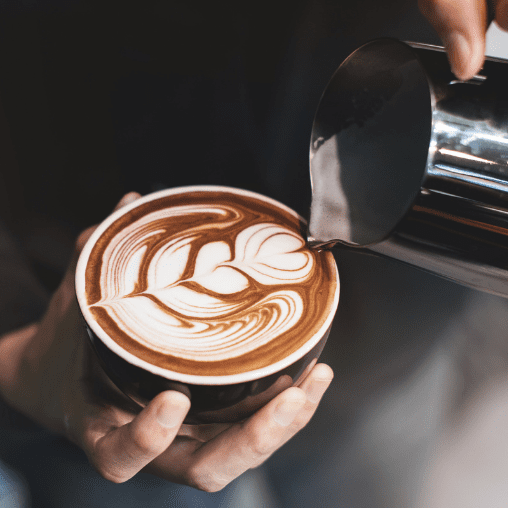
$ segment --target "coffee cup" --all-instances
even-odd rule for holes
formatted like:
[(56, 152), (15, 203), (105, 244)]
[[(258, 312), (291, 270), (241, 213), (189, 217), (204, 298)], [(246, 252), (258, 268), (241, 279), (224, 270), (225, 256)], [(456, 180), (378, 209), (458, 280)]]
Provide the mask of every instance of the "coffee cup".
[(286, 388), (301, 383), (316, 362), (327, 340), (339, 300), (339, 277), (332, 253), (310, 250), (304, 242), (305, 222), (295, 211), (272, 199), (246, 190), (215, 186), (193, 186), (169, 189), (150, 194), (116, 211), (98, 226), (82, 250), (76, 270), (76, 294), (90, 342), (105, 372), (126, 395), (142, 407), (164, 390), (179, 390), (191, 399), (191, 407), (185, 421), (190, 424), (242, 421)]

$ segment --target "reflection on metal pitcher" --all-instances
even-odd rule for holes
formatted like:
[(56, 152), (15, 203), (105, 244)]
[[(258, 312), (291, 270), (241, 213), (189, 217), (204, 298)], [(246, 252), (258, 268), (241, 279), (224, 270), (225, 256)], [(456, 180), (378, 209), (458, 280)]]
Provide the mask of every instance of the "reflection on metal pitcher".
[(466, 83), (457, 81), (451, 71), (443, 48), (388, 39), (379, 39), (362, 46), (346, 59), (333, 76), (321, 100), (314, 122), (310, 150), (311, 177), (313, 193), (308, 241), (315, 248), (329, 248), (338, 244), (355, 248), (362, 248), (403, 261), (466, 285), (508, 297), (508, 101), (506, 97), (508, 66), (504, 60), (487, 58), (482, 73)]

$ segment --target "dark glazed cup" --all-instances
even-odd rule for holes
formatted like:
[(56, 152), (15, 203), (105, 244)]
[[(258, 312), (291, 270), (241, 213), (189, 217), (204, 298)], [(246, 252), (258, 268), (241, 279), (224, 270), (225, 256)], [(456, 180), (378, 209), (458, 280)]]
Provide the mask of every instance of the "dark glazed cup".
[(152, 373), (128, 362), (110, 350), (86, 324), (87, 330), (92, 346), (109, 378), (130, 398), (141, 406), (147, 405), (150, 400), (165, 390), (177, 390), (188, 396), (191, 401), (191, 407), (185, 421), (188, 424), (216, 423), (241, 421), (263, 406), (286, 388), (301, 383), (318, 359), (326, 343), (330, 328), (311, 350), (297, 361), (276, 373), (239, 383), (219, 385), (194, 384), (175, 381)]
[(339, 279), (336, 271), (336, 288), (332, 305), (329, 314), (319, 332), (312, 337), (297, 351), (275, 364), (257, 370), (232, 375), (218, 376), (203, 376), (178, 373), (148, 363), (135, 356), (121, 347), (100, 328), (87, 311), (84, 295), (85, 269), (92, 247), (109, 224), (133, 208), (152, 199), (189, 190), (226, 190), (263, 199), (295, 215), (294, 211), (275, 201), (260, 195), (236, 189), (209, 186), (172, 189), (151, 194), (116, 212), (102, 223), (85, 246), (79, 260), (76, 275), (76, 285), (77, 297), (89, 339), (103, 369), (116, 386), (131, 399), (141, 406), (145, 406), (157, 395), (166, 390), (177, 390), (188, 396), (191, 401), (191, 407), (185, 420), (186, 424), (195, 424), (233, 422), (241, 421), (255, 412), (288, 387), (300, 384), (317, 361), (326, 343), (338, 303), (339, 295)]

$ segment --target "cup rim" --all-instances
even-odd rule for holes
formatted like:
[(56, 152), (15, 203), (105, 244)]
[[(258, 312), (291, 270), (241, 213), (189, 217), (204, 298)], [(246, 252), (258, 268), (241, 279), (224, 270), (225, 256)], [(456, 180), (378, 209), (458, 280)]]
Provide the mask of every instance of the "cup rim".
[(319, 342), (329, 329), (335, 315), (338, 304), (340, 291), (340, 284), (337, 266), (331, 252), (327, 253), (327, 262), (333, 265), (336, 281), (335, 293), (329, 314), (318, 331), (296, 351), (290, 355), (269, 366), (249, 371), (233, 374), (218, 376), (204, 376), (181, 373), (154, 365), (136, 356), (123, 348), (108, 335), (92, 317), (85, 299), (85, 272), (92, 249), (97, 241), (110, 225), (122, 216), (141, 205), (165, 197), (190, 192), (206, 191), (211, 192), (229, 192), (259, 199), (284, 210), (305, 223), (308, 222), (296, 212), (279, 201), (255, 192), (232, 187), (215, 185), (193, 185), (165, 189), (148, 194), (114, 212), (102, 221), (87, 241), (79, 257), (76, 269), (75, 280), (76, 296), (80, 310), (87, 324), (98, 339), (102, 341), (107, 348), (129, 363), (146, 371), (172, 381), (201, 385), (227, 385), (247, 382), (262, 378), (278, 372), (291, 365), (306, 355)]

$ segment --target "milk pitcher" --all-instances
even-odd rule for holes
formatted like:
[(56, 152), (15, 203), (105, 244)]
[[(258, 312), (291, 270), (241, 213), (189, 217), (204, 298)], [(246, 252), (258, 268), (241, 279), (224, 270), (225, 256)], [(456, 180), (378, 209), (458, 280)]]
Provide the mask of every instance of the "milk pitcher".
[(364, 45), (351, 54), (334, 74), (321, 99), (314, 121), (310, 149), (310, 167), (312, 186), (312, 202), (307, 241), (313, 248), (328, 248), (337, 245), (366, 250), (402, 261), (471, 287), (508, 297), (508, 66), (505, 60), (487, 58), (481, 72), (468, 82), (462, 82), (453, 75), (443, 48), (388, 39), (378, 39)]

